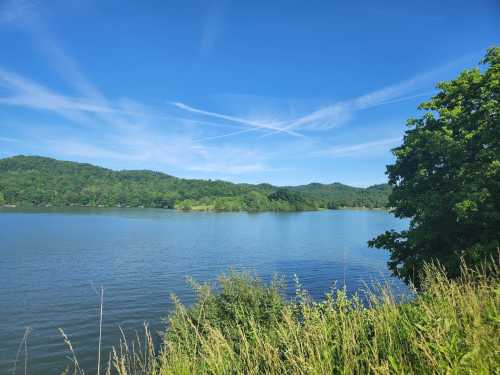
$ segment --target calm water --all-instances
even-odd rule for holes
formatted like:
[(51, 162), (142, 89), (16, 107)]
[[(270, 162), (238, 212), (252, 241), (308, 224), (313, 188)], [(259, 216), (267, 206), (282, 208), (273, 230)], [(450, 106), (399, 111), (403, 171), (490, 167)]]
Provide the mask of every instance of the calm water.
[[(405, 289), (400, 282), (390, 277), (386, 268), (387, 252), (367, 248), (366, 240), (388, 229), (401, 229), (408, 224), (382, 211), (327, 211), (300, 213), (263, 213), (257, 214), (235, 213), (181, 213), (168, 210), (144, 209), (85, 209), (42, 211), (21, 211), (2, 209), (0, 215), (0, 374), (10, 374), (25, 328), (29, 326), (33, 330), (28, 342), (30, 374), (59, 374), (68, 362), (65, 358), (67, 352), (57, 328), (62, 327), (70, 337), (82, 364), (91, 374), (95, 365), (98, 331), (98, 296), (94, 290), (103, 284), (105, 291), (103, 336), (106, 350), (112, 344), (116, 344), (120, 325), (129, 333), (140, 328), (145, 320), (157, 331), (163, 328), (161, 320), (171, 310), (170, 294), (175, 293), (186, 303), (193, 302), (193, 294), (185, 282), (186, 275), (201, 281), (212, 280), (220, 273), (231, 267), (255, 271), (266, 280), (276, 273), (284, 275), (290, 283), (288, 293), (292, 293), (294, 273), (315, 298), (320, 298), (335, 282), (346, 285), (350, 292), (374, 282), (390, 279), (400, 291)], [(24, 373), (24, 360), (21, 354), (21, 365), (18, 373)]]

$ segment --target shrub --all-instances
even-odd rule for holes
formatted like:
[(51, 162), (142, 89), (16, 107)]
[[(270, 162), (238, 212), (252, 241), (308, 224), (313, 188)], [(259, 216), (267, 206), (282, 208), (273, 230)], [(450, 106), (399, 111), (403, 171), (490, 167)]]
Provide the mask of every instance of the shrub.
[[(500, 363), (497, 351), (500, 346), (498, 294), (500, 290), (498, 268), (491, 266), (489, 271), (476, 272), (463, 267), (460, 279), (449, 280), (441, 266), (427, 265), (423, 272), (423, 290), (410, 301), (398, 304), (386, 287), (375, 293), (369, 293), (364, 304), (358, 296), (348, 297), (344, 289), (335, 290), (328, 294), (323, 302), (314, 302), (299, 288), (295, 300), (286, 302), (281, 293), (282, 283), (275, 280), (269, 286), (248, 274), (231, 273), (220, 278), (215, 289), (207, 285), (192, 283), (198, 295), (198, 302), (188, 309), (176, 300), (176, 308), (168, 320), (169, 323), (160, 352), (155, 355), (150, 349), (140, 353), (151, 353), (149, 359), (139, 361), (148, 364), (147, 372), (133, 372), (139, 374), (403, 374), (489, 374), (498, 370)], [(120, 370), (130, 365), (125, 354), (115, 352), (113, 361), (120, 375), (133, 373)]]

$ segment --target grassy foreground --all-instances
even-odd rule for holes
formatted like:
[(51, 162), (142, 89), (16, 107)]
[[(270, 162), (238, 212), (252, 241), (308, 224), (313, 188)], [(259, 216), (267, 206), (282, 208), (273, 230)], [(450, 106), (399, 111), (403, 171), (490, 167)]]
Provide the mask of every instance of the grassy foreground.
[(149, 332), (132, 346), (123, 341), (110, 356), (107, 373), (130, 374), (392, 374), (485, 374), (500, 373), (500, 288), (498, 268), (487, 277), (481, 272), (463, 269), (461, 280), (449, 281), (437, 266), (428, 266), (425, 271), (424, 289), (410, 302), (398, 304), (389, 292), (369, 293), (363, 304), (359, 297), (348, 298), (343, 290), (335, 290), (320, 303), (313, 302), (299, 286), (295, 301), (286, 301), (281, 295), (282, 285), (278, 280), (267, 285), (247, 274), (232, 273), (219, 279), (216, 291), (207, 285), (192, 284), (198, 293), (198, 302), (189, 309), (176, 300), (176, 310), (170, 315), (162, 346), (155, 352)]

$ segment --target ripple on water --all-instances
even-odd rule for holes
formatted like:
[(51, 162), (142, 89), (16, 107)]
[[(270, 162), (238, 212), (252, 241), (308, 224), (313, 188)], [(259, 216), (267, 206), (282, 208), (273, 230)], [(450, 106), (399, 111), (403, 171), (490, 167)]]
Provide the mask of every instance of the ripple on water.
[(366, 248), (366, 241), (385, 230), (406, 228), (407, 224), (384, 212), (356, 211), (333, 211), (281, 214), (248, 214), (178, 213), (167, 210), (104, 210), (80, 209), (60, 211), (53, 209), (48, 212), (4, 212), (0, 210), (0, 293), (2, 300), (0, 311), (0, 374), (10, 371), (26, 326), (33, 328), (29, 343), (30, 370), (32, 374), (44, 375), (62, 371), (68, 362), (65, 358), (68, 352), (57, 328), (63, 328), (72, 341), (82, 364), (90, 374), (95, 368), (99, 296), (96, 292), (100, 285), (105, 287), (103, 342), (105, 351), (118, 342), (120, 325), (129, 334), (142, 329), (143, 321), (150, 321), (153, 332), (163, 329), (162, 319), (172, 308), (169, 294), (174, 293), (186, 304), (194, 302), (194, 294), (185, 281), (189, 275), (200, 281), (213, 280), (216, 276), (232, 267), (253, 272), (268, 280), (276, 273), (283, 275), (287, 281), (287, 294), (290, 298), (294, 293), (293, 275), (297, 274), (303, 287), (315, 298), (320, 298), (334, 286), (345, 285), (349, 293), (389, 279), (404, 292), (406, 288), (390, 277), (386, 267), (387, 253)]

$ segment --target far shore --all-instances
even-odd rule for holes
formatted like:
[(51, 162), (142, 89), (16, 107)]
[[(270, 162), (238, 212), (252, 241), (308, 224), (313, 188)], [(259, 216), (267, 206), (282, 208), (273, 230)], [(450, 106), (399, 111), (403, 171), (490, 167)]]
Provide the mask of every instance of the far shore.
[(265, 210), (261, 211), (246, 211), (248, 210), (233, 211), (215, 210), (214, 208), (207, 206), (195, 206), (188, 210), (184, 210), (176, 208), (158, 207), (130, 206), (125, 206), (121, 205), (115, 206), (107, 206), (101, 205), (93, 206), (71, 205), (64, 206), (44, 205), (13, 204), (12, 204), (5, 204), (0, 206), (0, 209), (69, 209), (71, 208), (84, 209), (157, 209), (170, 210), (180, 212), (201, 212), (220, 213), (235, 212), (258, 213), (267, 213), (271, 212), (278, 213), (306, 212), (327, 211), (345, 210), (364, 211), (383, 211), (390, 212), (391, 208), (369, 207), (340, 207), (332, 209), (322, 207), (315, 210), (280, 211)]

